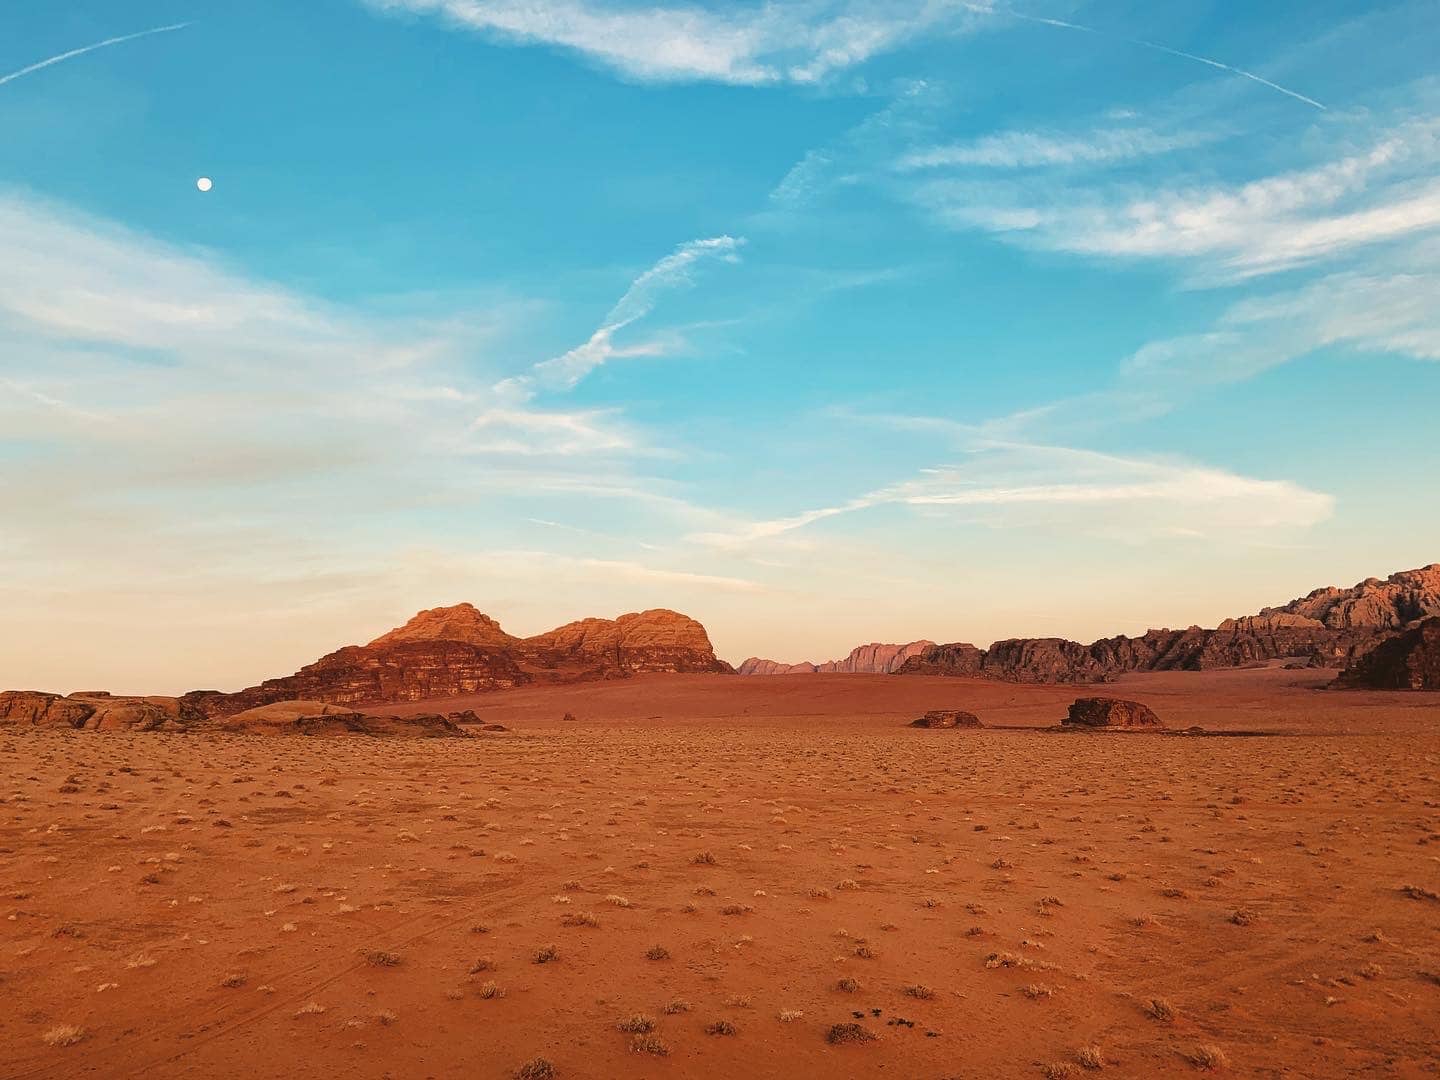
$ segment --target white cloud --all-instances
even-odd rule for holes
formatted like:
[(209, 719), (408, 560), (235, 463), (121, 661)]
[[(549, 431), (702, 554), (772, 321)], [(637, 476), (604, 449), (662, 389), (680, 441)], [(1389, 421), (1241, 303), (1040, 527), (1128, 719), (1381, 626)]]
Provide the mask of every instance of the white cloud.
[(721, 236), (686, 242), (637, 277), (587, 341), (563, 354), (535, 365), (530, 376), (509, 380), (506, 387), (527, 394), (532, 387), (570, 390), (594, 370), (613, 359), (632, 357), (654, 357), (664, 354), (664, 345), (654, 341), (620, 347), (613, 342), (615, 335), (650, 314), (663, 293), (693, 284), (693, 268), (707, 258), (736, 263), (743, 239)]
[(734, 84), (813, 83), (897, 48), (924, 32), (972, 18), (963, 5), (953, 0), (807, 0), (801, 3), (643, 4), (598, 0), (367, 0), (380, 11), (440, 17), (450, 24), (518, 44), (550, 46), (581, 54), (632, 79), (657, 82), (710, 81)]
[(923, 470), (917, 477), (843, 502), (775, 519), (753, 522), (733, 530), (695, 534), (693, 540), (723, 550), (745, 550), (832, 518), (885, 507), (904, 506), (920, 512), (960, 513), (979, 524), (1078, 531), (1126, 542), (1142, 542), (1166, 537), (1209, 536), (1231, 539), (1258, 538), (1274, 531), (1304, 529), (1326, 520), (1334, 510), (1331, 496), (1284, 481), (1258, 479), (1199, 464), (1128, 457), (1063, 447), (991, 442), (972, 451), (962, 463)]
[(902, 171), (954, 167), (995, 168), (1008, 169), (1082, 165), (1113, 164), (1162, 155), (1212, 142), (1216, 135), (1199, 131), (1159, 132), (1145, 127), (1099, 129), (1076, 136), (1047, 131), (1009, 131), (988, 135), (969, 142), (948, 144), (908, 152), (896, 165)]
[[(911, 189), (911, 196), (952, 227), (997, 232), (1021, 243), (1084, 255), (1131, 259), (1182, 259), (1197, 265), (1199, 280), (1239, 280), (1338, 257), (1370, 246), (1440, 228), (1440, 185), (1433, 177), (1440, 160), (1440, 120), (1426, 118), (1398, 124), (1360, 152), (1348, 152), (1307, 168), (1286, 171), (1236, 185), (1170, 186), (1158, 191), (1141, 191), (1120, 183), (1055, 184), (1043, 176), (1001, 184), (952, 178), (922, 182)], [(1341, 142), (1343, 133), (1327, 129), (1327, 134)]]

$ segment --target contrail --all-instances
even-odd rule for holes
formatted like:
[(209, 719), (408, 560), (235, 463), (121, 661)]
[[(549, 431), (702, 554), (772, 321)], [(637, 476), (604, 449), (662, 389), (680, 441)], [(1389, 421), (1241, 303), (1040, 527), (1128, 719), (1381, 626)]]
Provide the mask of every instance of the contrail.
[(1022, 21), (1083, 32), (1120, 41), (1199, 63), (1246, 78), (1319, 110), (1326, 111), (1327, 106), (1309, 97), (1264, 78), (1254, 73), (1211, 58), (1187, 52), (1155, 42), (1126, 36), (1084, 25), (1057, 19), (1022, 14), (1011, 9), (963, 2), (959, 5), (970, 10), (988, 14), (1008, 16)]
[(37, 71), (93, 51), (148, 36), (184, 29), (193, 24), (186, 22), (178, 24), (167, 25), (117, 37), (113, 37), (90, 45), (65, 52), (30, 65), (7, 75), (0, 76), (0, 86)]

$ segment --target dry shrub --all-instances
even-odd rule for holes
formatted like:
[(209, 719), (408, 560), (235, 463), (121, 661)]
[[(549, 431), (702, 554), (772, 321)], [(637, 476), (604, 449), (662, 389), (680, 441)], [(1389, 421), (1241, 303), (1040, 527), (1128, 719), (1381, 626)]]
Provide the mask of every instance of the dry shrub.
[(656, 1056), (669, 1056), (669, 1047), (656, 1036), (649, 1034), (637, 1034), (631, 1040), (630, 1047), (631, 1053), (644, 1053)]
[(1176, 1016), (1176, 1011), (1168, 1000), (1161, 998), (1153, 998), (1144, 1005), (1144, 1012), (1152, 1019), (1166, 1023), (1173, 1022)]
[(548, 1059), (537, 1057), (523, 1064), (516, 1069), (514, 1075), (517, 1080), (552, 1080), (557, 1075), (555, 1066)]
[(1092, 1070), (1104, 1069), (1105, 1063), (1102, 1052), (1098, 1046), (1083, 1047), (1076, 1051), (1076, 1060), (1082, 1067)]
[(708, 1024), (705, 1029), (706, 1034), (717, 1036), (731, 1036), (737, 1034), (737, 1027), (727, 1020), (721, 1019)]
[(826, 1041), (833, 1045), (870, 1042), (879, 1039), (875, 1033), (854, 1022), (833, 1024), (826, 1034)]
[(1214, 1045), (1204, 1044), (1195, 1047), (1184, 1054), (1185, 1059), (1193, 1066), (1198, 1069), (1213, 1071), (1228, 1068), (1229, 1061), (1227, 1056), (1222, 1049)]

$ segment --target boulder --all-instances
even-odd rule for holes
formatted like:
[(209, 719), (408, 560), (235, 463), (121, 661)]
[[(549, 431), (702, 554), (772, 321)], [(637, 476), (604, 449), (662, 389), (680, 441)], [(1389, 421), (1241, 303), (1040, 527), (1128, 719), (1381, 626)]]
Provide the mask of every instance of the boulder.
[(932, 710), (912, 722), (909, 726), (919, 728), (979, 728), (984, 726), (978, 717), (971, 712), (959, 710)]
[(1134, 729), (1139, 728), (1162, 728), (1163, 724), (1153, 711), (1143, 704), (1127, 700), (1104, 697), (1079, 698), (1069, 707), (1068, 715), (1062, 722), (1066, 726), (1089, 728)]

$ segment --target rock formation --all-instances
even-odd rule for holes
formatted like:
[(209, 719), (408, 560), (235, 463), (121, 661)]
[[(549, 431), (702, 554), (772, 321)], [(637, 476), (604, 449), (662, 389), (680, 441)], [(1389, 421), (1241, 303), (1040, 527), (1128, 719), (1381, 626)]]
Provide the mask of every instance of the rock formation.
[(752, 656), (739, 665), (738, 673), (742, 675), (761, 675), (811, 673), (876, 673), (887, 674), (895, 671), (908, 660), (936, 647), (934, 642), (922, 640), (903, 644), (890, 644), (872, 643), (856, 647), (845, 659), (816, 664), (808, 662), (788, 664)]
[(1383, 580), (1371, 578), (1349, 589), (1323, 588), (1280, 607), (1266, 608), (1254, 615), (1224, 620), (1216, 629), (1151, 630), (1136, 638), (1117, 636), (1086, 644), (1058, 638), (1032, 638), (997, 641), (986, 651), (966, 643), (936, 645), (901, 663), (899, 674), (935, 674), (995, 678), (1023, 682), (1102, 682), (1117, 674), (1133, 671), (1198, 670), (1256, 665), (1293, 657), (1311, 666), (1343, 667), (1401, 630), (1428, 616), (1440, 615), (1440, 563), (1420, 569), (1402, 572)]
[(191, 721), (230, 715), (280, 701), (307, 700), (345, 706), (451, 697), (533, 684), (617, 678), (645, 672), (732, 672), (730, 666), (717, 659), (703, 626), (685, 615), (661, 609), (623, 615), (614, 620), (586, 619), (531, 638), (515, 638), (469, 604), (420, 612), (406, 624), (363, 646), (346, 646), (288, 676), (272, 679), (238, 692), (194, 691), (181, 698), (182, 714)]
[(337, 707), (316, 701), (285, 701), (239, 712), (214, 723), (208, 730), (237, 734), (319, 736), (360, 735), (377, 737), (435, 738), (439, 737), (464, 738), (469, 735), (457, 722), (467, 714), (454, 712), (448, 716), (432, 713), (401, 717), (371, 714)]
[(1088, 728), (1160, 728), (1164, 726), (1156, 714), (1146, 706), (1138, 702), (1104, 697), (1090, 697), (1076, 700), (1069, 708), (1067, 717), (1062, 721), (1063, 725)]
[(1364, 688), (1394, 690), (1440, 690), (1440, 618), (1430, 618), (1381, 643), (1347, 667), (1337, 678), (1335, 685), (1342, 688)]
[(137, 731), (182, 730), (187, 726), (181, 716), (180, 703), (176, 698), (114, 696), (102, 691), (90, 691), (66, 696), (35, 691), (0, 691), (0, 725), (99, 730), (133, 730)]
[(960, 710), (932, 710), (912, 722), (909, 726), (920, 728), (979, 728), (984, 726), (975, 714)]

